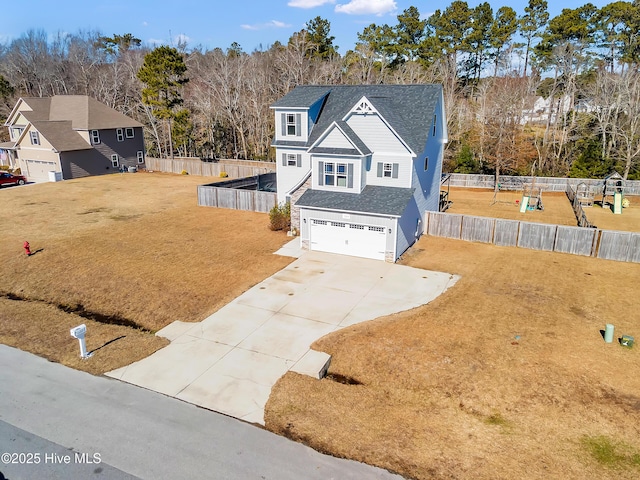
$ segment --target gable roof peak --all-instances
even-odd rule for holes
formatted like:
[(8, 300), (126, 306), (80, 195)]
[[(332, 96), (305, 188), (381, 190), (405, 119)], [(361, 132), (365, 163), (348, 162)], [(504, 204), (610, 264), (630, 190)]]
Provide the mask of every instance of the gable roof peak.
[(365, 94), (354, 106), (349, 113), (366, 114), (374, 113), (378, 113), (376, 109), (368, 99)]

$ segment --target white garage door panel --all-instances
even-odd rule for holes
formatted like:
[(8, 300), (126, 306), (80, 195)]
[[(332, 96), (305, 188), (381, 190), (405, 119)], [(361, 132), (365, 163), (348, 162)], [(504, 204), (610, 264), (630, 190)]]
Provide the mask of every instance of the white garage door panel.
[(381, 260), (385, 259), (386, 236), (384, 227), (336, 222), (323, 220), (311, 219), (310, 238), (310, 246), (311, 250), (342, 254)]
[[(47, 161), (35, 160), (26, 160), (28, 172), (26, 172), (30, 180), (35, 181), (49, 181), (49, 171), (56, 171), (56, 163)], [(25, 173), (23, 171), (23, 176)]]

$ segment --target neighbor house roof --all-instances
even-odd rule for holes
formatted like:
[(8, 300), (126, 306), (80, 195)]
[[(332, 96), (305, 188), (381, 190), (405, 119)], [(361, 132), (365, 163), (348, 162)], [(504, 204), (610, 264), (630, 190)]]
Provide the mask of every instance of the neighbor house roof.
[(23, 97), (22, 100), (33, 110), (20, 112), (31, 122), (38, 121), (71, 121), (72, 130), (96, 130), (135, 127), (142, 127), (142, 124), (88, 96), (82, 95), (57, 95), (49, 98)]
[(432, 84), (422, 85), (347, 85), (325, 86), (298, 86), (273, 105), (274, 108), (308, 108), (324, 97), (324, 102), (317, 120), (311, 131), (307, 145), (312, 146), (333, 122), (343, 120), (358, 101), (365, 97), (409, 147), (416, 154), (424, 149), (442, 92), (441, 85)]
[(394, 216), (401, 216), (415, 193), (413, 188), (402, 188), (381, 186), (367, 185), (360, 194), (308, 189), (296, 202), (296, 206), (344, 211), (367, 213)]
[(93, 147), (76, 131), (72, 130), (72, 122), (68, 120), (66, 121), (35, 121), (31, 123), (37, 131), (59, 152), (91, 149)]

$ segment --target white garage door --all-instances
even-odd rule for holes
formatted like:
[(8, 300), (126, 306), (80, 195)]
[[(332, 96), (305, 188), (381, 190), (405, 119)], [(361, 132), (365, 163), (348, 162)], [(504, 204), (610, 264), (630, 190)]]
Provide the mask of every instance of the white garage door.
[(40, 182), (44, 182), (49, 181), (49, 171), (57, 171), (56, 163), (47, 161), (35, 160), (26, 160), (27, 166), (27, 172), (22, 172), (22, 174), (27, 176), (30, 181)]
[(310, 250), (328, 252), (381, 260), (385, 259), (386, 236), (385, 227), (378, 226), (346, 223), (315, 219), (310, 219)]

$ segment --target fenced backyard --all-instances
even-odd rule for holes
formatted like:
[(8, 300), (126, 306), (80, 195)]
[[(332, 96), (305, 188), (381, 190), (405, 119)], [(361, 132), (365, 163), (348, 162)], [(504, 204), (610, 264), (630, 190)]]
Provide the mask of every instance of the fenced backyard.
[[(540, 188), (544, 191), (564, 192), (568, 183), (575, 188), (578, 184), (583, 183), (590, 187), (602, 187), (604, 179), (591, 179), (548, 177), (516, 176), (511, 176), (501, 175), (499, 181), (501, 188), (508, 189), (519, 189), (521, 185), (526, 184), (530, 185), (535, 181), (535, 186)], [(491, 189), (495, 188), (495, 175), (464, 174), (452, 173), (449, 178), (450, 186), (455, 187), (480, 188)], [(640, 180), (627, 180), (625, 183), (625, 195), (640, 195)]]
[(197, 194), (199, 206), (206, 206), (258, 212), (267, 213), (277, 204), (277, 193), (275, 192), (276, 174), (272, 172), (258, 175), (205, 185), (199, 185)]
[(203, 161), (198, 158), (185, 158), (163, 159), (147, 157), (145, 160), (147, 170), (179, 174), (185, 171), (190, 175), (207, 176), (219, 177), (224, 174), (231, 178), (238, 178), (249, 177), (267, 173), (274, 172), (276, 168), (275, 163), (270, 162), (239, 160), (221, 160), (213, 162)]
[(427, 226), (425, 231), (428, 235), (497, 245), (566, 253), (627, 262), (640, 263), (640, 233), (615, 231), (550, 224), (537, 223), (450, 213), (427, 212)]

